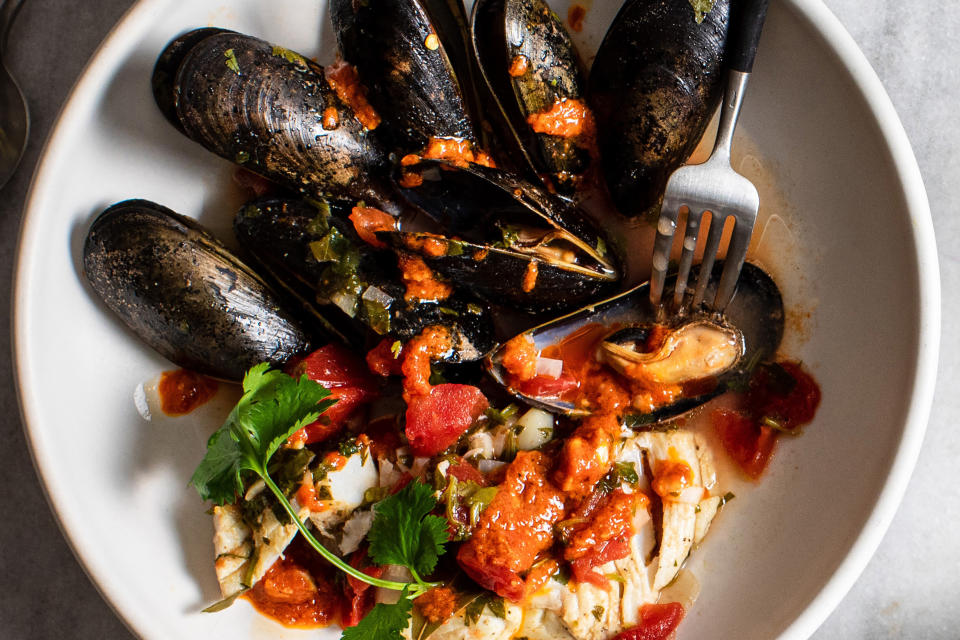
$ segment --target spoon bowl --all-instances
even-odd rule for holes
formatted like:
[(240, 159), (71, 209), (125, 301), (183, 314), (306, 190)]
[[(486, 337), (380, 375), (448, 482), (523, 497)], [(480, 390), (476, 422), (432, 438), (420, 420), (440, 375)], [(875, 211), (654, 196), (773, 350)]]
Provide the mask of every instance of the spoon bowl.
[[(650, 413), (642, 414), (642, 423), (654, 423), (675, 418), (703, 404), (726, 390), (729, 382), (739, 378), (757, 362), (772, 358), (778, 350), (783, 334), (785, 317), (782, 296), (776, 284), (763, 270), (749, 263), (744, 263), (736, 294), (723, 313), (722, 322), (737, 329), (743, 338), (743, 354), (731, 369), (717, 377), (716, 386), (705, 392), (683, 397)], [(568, 340), (578, 332), (584, 335), (592, 325), (607, 328), (606, 334), (600, 329), (596, 335), (597, 341), (626, 327), (633, 327), (663, 321), (663, 308), (650, 302), (649, 281), (616, 296), (523, 332), (532, 339), (537, 353)], [(537, 396), (525, 393), (512, 382), (502, 363), (505, 345), (487, 355), (485, 364), (492, 378), (512, 394), (525, 402), (549, 411), (575, 416), (586, 415), (586, 411), (562, 395)], [(718, 261), (713, 268), (707, 289), (708, 294), (714, 294), (721, 278), (724, 261)], [(706, 311), (686, 311), (685, 319), (696, 320), (709, 315)], [(666, 283), (672, 286), (675, 274), (667, 278)]]

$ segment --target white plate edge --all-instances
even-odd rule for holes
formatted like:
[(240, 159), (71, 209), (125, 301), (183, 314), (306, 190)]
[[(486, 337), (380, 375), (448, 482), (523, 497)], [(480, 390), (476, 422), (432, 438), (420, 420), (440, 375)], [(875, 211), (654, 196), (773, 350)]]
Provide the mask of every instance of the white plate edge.
[[(912, 240), (917, 248), (918, 293), (920, 310), (917, 367), (912, 382), (913, 393), (902, 438), (885, 483), (862, 530), (826, 585), (779, 637), (790, 640), (808, 638), (832, 612), (859, 577), (879, 545), (900, 504), (919, 454), (932, 404), (937, 370), (940, 335), (940, 277), (931, 213), (920, 170), (905, 131), (891, 101), (871, 65), (837, 17), (819, 0), (787, 0), (788, 4), (815, 28), (865, 97), (881, 131), (902, 182), (912, 225)], [(50, 170), (47, 158), (70, 121), (69, 115), (102, 83), (111, 49), (122, 48), (137, 30), (132, 27), (148, 19), (166, 0), (138, 0), (120, 19), (91, 57), (60, 111), (41, 152), (25, 201), (15, 260), (12, 303), (13, 370), (25, 436), (44, 494), (74, 555), (110, 607), (136, 636), (149, 625), (118, 584), (113, 586), (106, 567), (80, 552), (86, 542), (77, 525), (83, 514), (71, 513), (70, 501), (58, 496), (62, 490), (43, 470), (46, 450), (41, 435), (28, 429), (32, 397), (21, 384), (29, 368), (18, 337), (29, 332), (17, 304), (30, 272), (23, 249), (35, 236), (28, 213), (44, 203), (39, 188)]]

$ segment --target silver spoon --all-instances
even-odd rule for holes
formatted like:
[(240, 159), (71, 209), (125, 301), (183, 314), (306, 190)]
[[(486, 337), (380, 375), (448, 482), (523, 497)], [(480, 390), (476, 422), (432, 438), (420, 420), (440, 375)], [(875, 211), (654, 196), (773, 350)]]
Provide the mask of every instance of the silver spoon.
[(29, 114), (26, 101), (17, 83), (9, 72), (3, 59), (6, 49), (8, 33), (22, 3), (22, 0), (3, 0), (0, 6), (0, 189), (4, 186), (15, 172), (25, 149), (29, 133)]

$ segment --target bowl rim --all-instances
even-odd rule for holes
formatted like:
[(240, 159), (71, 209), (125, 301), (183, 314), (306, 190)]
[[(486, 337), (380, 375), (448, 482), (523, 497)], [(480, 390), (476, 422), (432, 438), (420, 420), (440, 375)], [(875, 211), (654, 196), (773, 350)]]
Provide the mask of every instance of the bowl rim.
[[(833, 574), (803, 610), (780, 635), (781, 639), (808, 639), (840, 603), (873, 556), (900, 505), (921, 448), (932, 404), (937, 372), (941, 326), (940, 275), (931, 213), (920, 170), (905, 131), (883, 84), (852, 37), (822, 0), (785, 0), (784, 9), (793, 12), (823, 37), (824, 43), (864, 97), (880, 131), (899, 178), (911, 224), (912, 235), (905, 240), (912, 245), (917, 265), (918, 323), (916, 365), (910, 388), (910, 399), (898, 447), (884, 483), (864, 525)], [(29, 215), (43, 204), (52, 166), (48, 159), (85, 104), (90, 104), (120, 52), (129, 49), (139, 26), (157, 18), (171, 0), (137, 0), (110, 30), (79, 75), (62, 106), (45, 141), (26, 195), (15, 256), (11, 313), (13, 371), (22, 425), (30, 454), (45, 497), (71, 551), (107, 604), (135, 636), (148, 626), (148, 618), (109, 576), (109, 569), (82, 551), (89, 542), (78, 525), (82, 515), (74, 512), (52, 475), (47, 444), (38, 431), (32, 430), (34, 397), (23, 383), (31, 366), (21, 338), (30, 333), (21, 302), (33, 274), (27, 259), (36, 234), (34, 222), (38, 215)]]

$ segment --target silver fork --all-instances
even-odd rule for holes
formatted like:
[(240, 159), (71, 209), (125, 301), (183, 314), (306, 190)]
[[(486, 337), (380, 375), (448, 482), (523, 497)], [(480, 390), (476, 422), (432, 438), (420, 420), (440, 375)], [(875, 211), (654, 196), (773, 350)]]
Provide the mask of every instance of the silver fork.
[(674, 172), (668, 181), (657, 225), (650, 289), (651, 303), (660, 305), (679, 214), (684, 206), (688, 211), (674, 293), (674, 304), (678, 309), (683, 303), (701, 224), (707, 213), (711, 214), (708, 234), (698, 278), (691, 305), (695, 308), (702, 303), (720, 244), (725, 223), (728, 218), (733, 218), (734, 224), (720, 280), (713, 301), (706, 304), (721, 313), (733, 297), (758, 213), (759, 196), (756, 188), (749, 180), (733, 170), (730, 161), (732, 139), (755, 56), (769, 0), (741, 0), (731, 3), (731, 48), (728, 52), (728, 75), (715, 145), (709, 158), (704, 164), (681, 167)]

